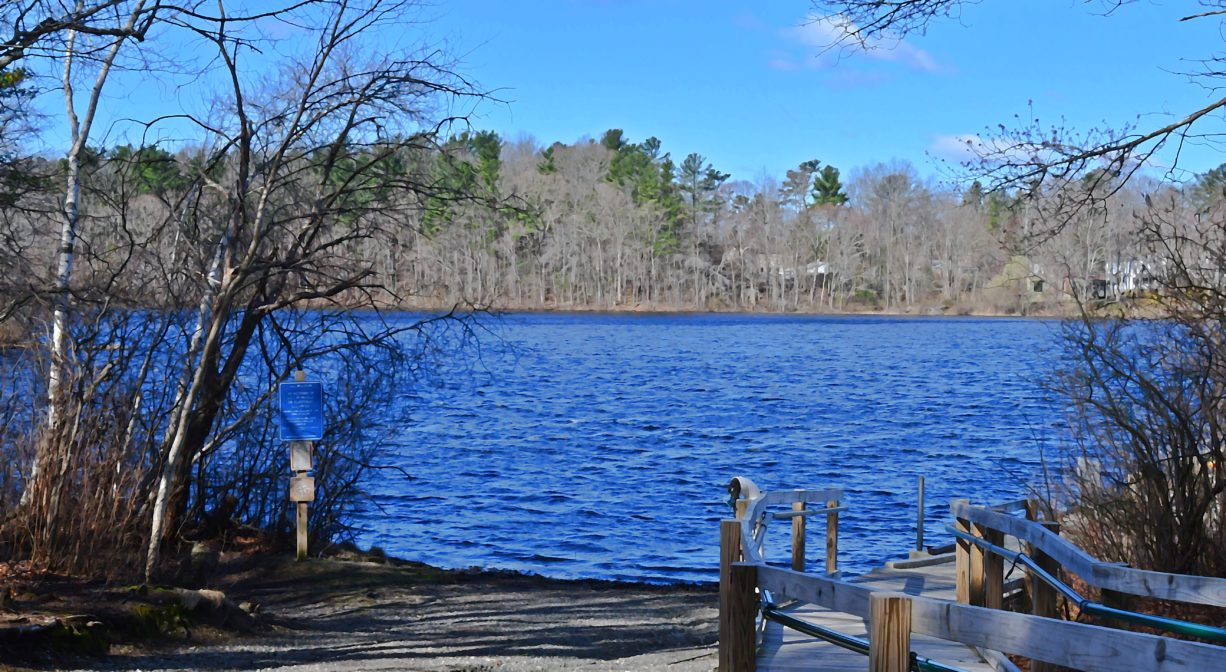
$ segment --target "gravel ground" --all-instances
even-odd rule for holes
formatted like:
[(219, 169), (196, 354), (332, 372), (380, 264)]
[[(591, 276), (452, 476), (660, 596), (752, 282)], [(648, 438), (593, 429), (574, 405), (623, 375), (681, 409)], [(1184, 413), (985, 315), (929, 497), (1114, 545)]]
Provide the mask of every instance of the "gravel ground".
[(446, 572), (407, 563), (386, 564), (332, 559), (274, 565), (237, 573), (216, 582), (232, 599), (259, 603), (259, 620), (267, 626), (256, 633), (238, 636), (199, 635), (157, 648), (115, 647), (110, 655), (79, 669), (200, 670), (474, 670), (671, 670), (681, 672), (714, 669), (716, 661), (717, 593), (714, 586), (655, 586), (588, 581), (569, 582), (505, 574)]

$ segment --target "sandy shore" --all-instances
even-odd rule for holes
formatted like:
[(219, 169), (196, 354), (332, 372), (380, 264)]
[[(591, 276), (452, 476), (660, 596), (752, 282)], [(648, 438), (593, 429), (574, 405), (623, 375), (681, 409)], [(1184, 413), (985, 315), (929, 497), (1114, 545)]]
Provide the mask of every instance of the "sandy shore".
[(114, 645), (106, 657), (58, 661), (42, 667), (108, 670), (472, 670), (712, 670), (716, 663), (717, 595), (715, 586), (656, 586), (593, 581), (561, 581), (502, 573), (446, 572), (410, 563), (320, 559), (302, 563), (276, 561), (227, 572), (210, 583), (236, 601), (256, 602), (258, 627), (246, 634), (204, 629), (172, 634), (153, 643)]

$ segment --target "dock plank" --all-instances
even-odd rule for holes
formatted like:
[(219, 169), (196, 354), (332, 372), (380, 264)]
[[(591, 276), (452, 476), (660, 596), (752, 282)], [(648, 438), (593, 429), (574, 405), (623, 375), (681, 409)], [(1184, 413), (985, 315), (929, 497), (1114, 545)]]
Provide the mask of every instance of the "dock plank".
[[(773, 622), (767, 622), (759, 651), (757, 670), (765, 672), (862, 672), (867, 669), (868, 660), (866, 656), (808, 636)], [(954, 563), (949, 562), (911, 569), (880, 568), (851, 581), (876, 590), (893, 591), (939, 599), (954, 600), (956, 580)], [(920, 635), (912, 635), (912, 648), (917, 654), (970, 672), (988, 672), (995, 669), (985, 661), (972, 649), (962, 644)], [(805, 604), (787, 610), (795, 617), (862, 639), (867, 639), (868, 628), (864, 620), (852, 615), (833, 611), (818, 606)]]

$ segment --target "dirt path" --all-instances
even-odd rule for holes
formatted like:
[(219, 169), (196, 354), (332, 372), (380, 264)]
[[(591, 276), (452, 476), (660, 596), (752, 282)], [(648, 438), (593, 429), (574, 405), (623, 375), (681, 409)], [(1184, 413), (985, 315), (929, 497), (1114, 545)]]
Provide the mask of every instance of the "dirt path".
[(234, 574), (217, 583), (233, 599), (259, 603), (259, 620), (268, 626), (259, 633), (199, 643), (188, 641), (156, 649), (113, 648), (111, 655), (80, 669), (249, 670), (263, 669), (322, 670), (712, 670), (715, 664), (717, 594), (714, 587), (665, 587), (585, 581), (565, 582), (513, 575), (442, 572), (417, 565), (315, 559), (303, 564), (287, 563)]

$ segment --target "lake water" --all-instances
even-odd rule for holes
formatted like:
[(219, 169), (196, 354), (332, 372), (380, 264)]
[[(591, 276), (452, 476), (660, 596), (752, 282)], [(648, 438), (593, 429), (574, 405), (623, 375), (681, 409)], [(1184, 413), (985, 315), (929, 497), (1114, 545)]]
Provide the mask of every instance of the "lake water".
[[(928, 544), (949, 540), (943, 529), (950, 499), (963, 496), (982, 503), (1021, 497), (1039, 474), (1041, 450), (1055, 451), (1063, 435), (1060, 406), (1038, 383), (1057, 361), (1059, 323), (1038, 320), (868, 317), (680, 316), (532, 314), (506, 316), (488, 324), (494, 335), (483, 338), (482, 359), (440, 371), (442, 383), (418, 389), (395, 402), (407, 405), (412, 419), (389, 436), (387, 461), (401, 464), (417, 478), (411, 482), (376, 473), (368, 489), (380, 507), (363, 512), (361, 540), (396, 555), (445, 567), (505, 568), (562, 578), (601, 578), (674, 582), (716, 579), (719, 520), (729, 514), (724, 485), (735, 475), (747, 475), (765, 489), (844, 487), (846, 507), (840, 526), (840, 562), (844, 571), (860, 574), (914, 545), (916, 477), (927, 477)], [(787, 556), (788, 524), (777, 520), (768, 536), (768, 553), (781, 560)], [(809, 526), (812, 568), (824, 561), (823, 523)]]

